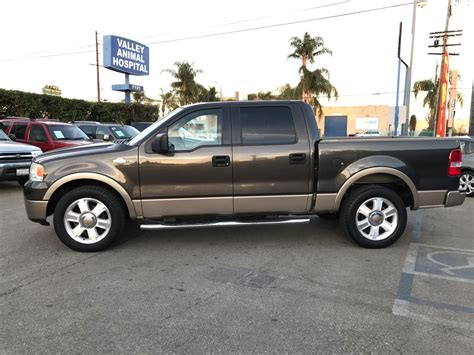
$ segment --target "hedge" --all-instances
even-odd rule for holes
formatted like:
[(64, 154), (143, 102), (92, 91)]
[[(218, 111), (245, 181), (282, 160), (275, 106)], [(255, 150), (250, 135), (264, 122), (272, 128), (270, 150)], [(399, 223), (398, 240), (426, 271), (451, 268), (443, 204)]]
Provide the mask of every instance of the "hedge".
[(150, 105), (134, 103), (130, 104), (121, 103), (93, 102), (83, 100), (62, 98), (62, 97), (0, 89), (0, 116), (11, 116), (35, 118), (47, 117), (51, 119), (57, 119), (62, 121), (81, 120), (92, 120), (102, 122), (120, 122), (128, 124), (132, 122), (151, 121), (157, 120), (159, 116), (159, 107)]

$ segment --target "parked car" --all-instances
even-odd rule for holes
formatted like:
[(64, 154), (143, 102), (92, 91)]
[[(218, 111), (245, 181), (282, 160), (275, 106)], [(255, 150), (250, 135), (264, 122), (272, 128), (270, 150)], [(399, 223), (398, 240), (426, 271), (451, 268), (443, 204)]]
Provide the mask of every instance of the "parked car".
[[(298, 101), (249, 101), (243, 102), (221, 102), (190, 105), (176, 110), (124, 144), (99, 144), (43, 154), (35, 159), (24, 191), (27, 216), (31, 220), (47, 226), (47, 216), (54, 214), (54, 228), (59, 238), (70, 248), (81, 251), (97, 251), (108, 247), (120, 233), (128, 219), (139, 220), (142, 229), (151, 230), (213, 226), (259, 225), (310, 222), (308, 215), (317, 215), (324, 218), (338, 213), (342, 229), (363, 247), (376, 248), (385, 247), (395, 242), (403, 234), (407, 221), (407, 208), (416, 209), (427, 207), (461, 205), (466, 197), (458, 189), (462, 158), (459, 141), (408, 137), (338, 138), (321, 140), (311, 105)], [(182, 134), (182, 127), (190, 134)]]
[(72, 121), (71, 123), (83, 130), (86, 135), (96, 141), (111, 141), (119, 143), (124, 141), (129, 140), (138, 135), (139, 131), (135, 128), (131, 126), (114, 123), (104, 123), (89, 121)]
[(460, 184), (460, 190), (466, 192), (467, 196), (474, 197), (474, 138), (470, 137), (460, 137), (459, 139), (461, 143), (461, 148), (463, 156), (463, 160), (461, 169)]
[(13, 117), (0, 119), (0, 128), (14, 140), (21, 143), (25, 143), (36, 146), (44, 152), (60, 148), (70, 147), (88, 144), (92, 143), (85, 133), (74, 125), (58, 121), (45, 119), (34, 119)]
[(146, 128), (150, 126), (154, 122), (132, 122), (132, 124), (131, 125), (139, 131), (141, 132), (142, 131)]
[(369, 130), (367, 131), (359, 132), (354, 135), (357, 137), (366, 137), (381, 136), (381, 133), (377, 130)]
[(0, 181), (18, 181), (19, 185), (24, 185), (28, 179), (29, 175), (29, 171), (32, 159), (42, 153), (41, 149), (34, 146), (13, 142), (6, 134), (3, 130), (0, 130)]

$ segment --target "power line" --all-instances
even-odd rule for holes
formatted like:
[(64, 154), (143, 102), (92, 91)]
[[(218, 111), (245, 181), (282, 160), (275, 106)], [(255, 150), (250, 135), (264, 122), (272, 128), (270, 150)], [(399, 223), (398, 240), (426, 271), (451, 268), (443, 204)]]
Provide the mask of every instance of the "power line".
[[(272, 28), (287, 26), (298, 24), (330, 19), (343, 17), (368, 13), (406, 6), (408, 5), (412, 5), (412, 1), (411, 2), (403, 3), (380, 7), (355, 11), (332, 15), (325, 16), (302, 20), (298, 20), (268, 25), (240, 29), (227, 31), (208, 34), (171, 39), (146, 43), (147, 45), (151, 45), (175, 42), (221, 36), (239, 33), (248, 32)], [(8, 62), (20, 60), (24, 60), (44, 58), (65, 56), (88, 53), (93, 53), (96, 51), (93, 50), (89, 51), (81, 51), (55, 54), (22, 58), (1, 59), (0, 62)]]
[(147, 43), (147, 45), (161, 44), (166, 43), (182, 41), (205, 38), (220, 36), (238, 33), (247, 32), (265, 29), (280, 27), (316, 21), (355, 15), (383, 10), (405, 6), (414, 4), (410, 2), (408, 3), (404, 3), (381, 7), (350, 12), (340, 14), (325, 16), (309, 19), (293, 21), (276, 24), (260, 26), (242, 29), (228, 31), (216, 33), (201, 35), (185, 37), (174, 39), (152, 42)]

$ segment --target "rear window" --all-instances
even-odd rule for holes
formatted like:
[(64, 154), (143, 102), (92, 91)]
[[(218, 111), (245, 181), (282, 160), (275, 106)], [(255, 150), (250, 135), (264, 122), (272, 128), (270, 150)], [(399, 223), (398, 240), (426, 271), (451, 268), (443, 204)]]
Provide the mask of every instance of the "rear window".
[(16, 139), (24, 140), (27, 126), (27, 124), (21, 123), (14, 123), (12, 128), (10, 132), (10, 134), (14, 134), (16, 137)]
[(241, 132), (242, 144), (248, 145), (285, 144), (291, 144), (296, 142), (296, 132), (292, 116), (289, 107), (276, 107), (244, 107), (240, 109)]
[(54, 140), (88, 140), (88, 137), (79, 127), (71, 125), (59, 125), (55, 124), (50, 126), (49, 124), (48, 129), (51, 135)]

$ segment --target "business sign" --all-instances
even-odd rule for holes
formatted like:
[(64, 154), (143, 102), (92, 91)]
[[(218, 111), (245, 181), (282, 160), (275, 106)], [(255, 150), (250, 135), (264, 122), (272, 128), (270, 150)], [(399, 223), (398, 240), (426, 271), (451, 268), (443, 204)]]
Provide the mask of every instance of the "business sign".
[(355, 127), (356, 130), (378, 130), (379, 126), (379, 120), (378, 118), (370, 117), (358, 117), (360, 118), (356, 118)]
[(129, 92), (143, 92), (144, 90), (143, 86), (132, 84), (115, 84), (117, 85), (112, 85), (112, 90), (116, 91)]
[(135, 41), (121, 37), (111, 35), (103, 36), (103, 67), (122, 73), (134, 75), (149, 75), (149, 48), (146, 46)]

